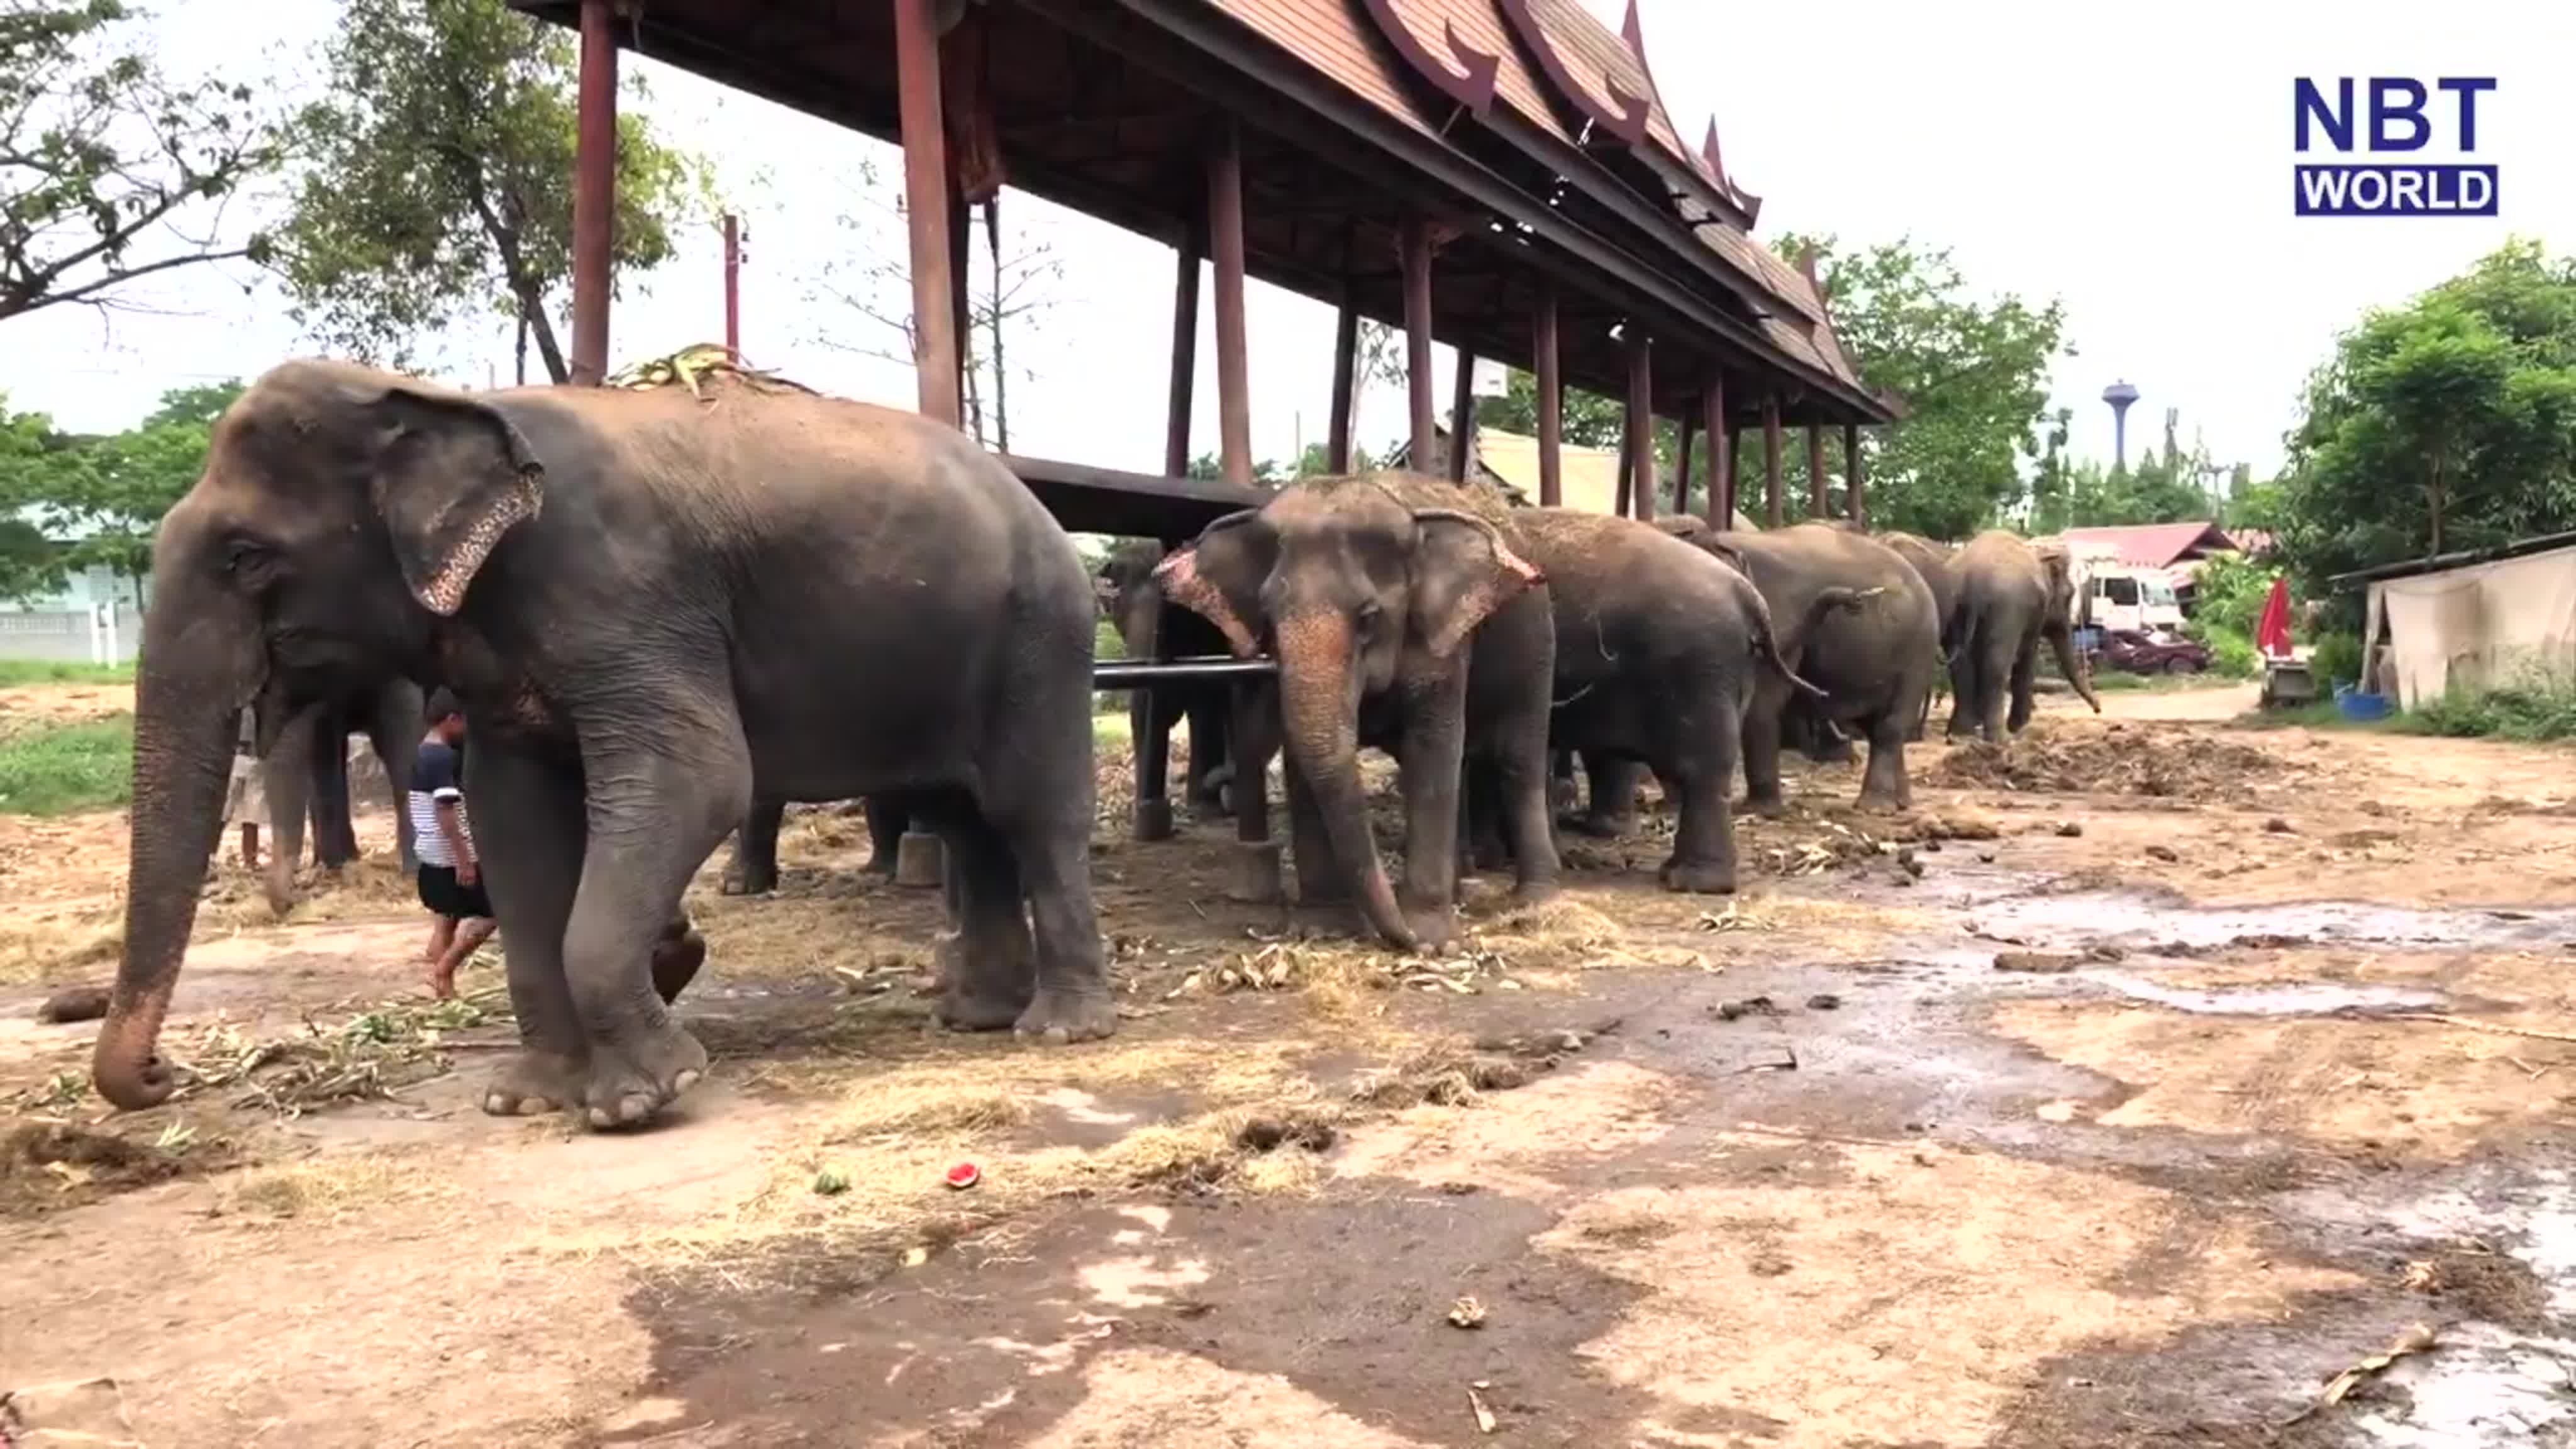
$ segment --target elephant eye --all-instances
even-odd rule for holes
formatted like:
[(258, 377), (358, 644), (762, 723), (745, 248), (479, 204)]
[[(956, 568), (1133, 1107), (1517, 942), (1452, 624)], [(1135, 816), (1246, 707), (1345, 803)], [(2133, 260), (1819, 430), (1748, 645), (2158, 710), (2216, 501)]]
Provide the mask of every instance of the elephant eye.
[(224, 551), (224, 568), (226, 573), (238, 582), (254, 586), (266, 580), (275, 556), (265, 545), (251, 539), (237, 538), (228, 542)]

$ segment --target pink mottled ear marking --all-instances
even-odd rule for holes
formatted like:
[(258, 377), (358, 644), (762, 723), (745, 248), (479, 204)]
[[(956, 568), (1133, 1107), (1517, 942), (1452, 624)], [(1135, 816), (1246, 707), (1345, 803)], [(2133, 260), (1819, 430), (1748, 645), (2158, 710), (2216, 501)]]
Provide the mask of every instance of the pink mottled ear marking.
[(1505, 570), (1519, 577), (1525, 587), (1545, 582), (1546, 575), (1539, 567), (1523, 558), (1496, 539), (1494, 546), (1494, 551), (1497, 563)]
[(1166, 556), (1154, 569), (1153, 577), (1166, 596), (1220, 628), (1237, 657), (1248, 659), (1258, 656), (1259, 644), (1224, 595), (1223, 591), (1198, 571), (1195, 545)]

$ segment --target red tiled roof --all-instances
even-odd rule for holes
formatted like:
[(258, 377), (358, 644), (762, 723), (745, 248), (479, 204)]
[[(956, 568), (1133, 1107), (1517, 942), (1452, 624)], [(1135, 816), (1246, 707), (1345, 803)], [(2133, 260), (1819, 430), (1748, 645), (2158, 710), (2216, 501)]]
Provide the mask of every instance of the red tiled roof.
[(2155, 525), (2069, 528), (2061, 536), (2070, 543), (2079, 542), (2110, 546), (2118, 562), (2139, 567), (2166, 568), (2194, 553), (2231, 549), (2236, 544), (2211, 521), (2201, 520)]

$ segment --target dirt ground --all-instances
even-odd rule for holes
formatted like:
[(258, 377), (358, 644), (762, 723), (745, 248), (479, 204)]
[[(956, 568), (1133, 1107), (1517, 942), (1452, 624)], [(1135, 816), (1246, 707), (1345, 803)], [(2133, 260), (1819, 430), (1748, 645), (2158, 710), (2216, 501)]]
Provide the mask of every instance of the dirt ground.
[(416, 986), (424, 927), (390, 865), (389, 821), (365, 821), (370, 859), (277, 924), (229, 857), (216, 871), (166, 1041), (194, 1084), (162, 1109), (112, 1116), (85, 1089), (89, 1028), (32, 1021), (48, 990), (112, 970), (125, 845), (122, 817), (0, 821), (0, 1386), (0, 1419), (154, 1445), (1010, 1446), (1940, 1446), (2569, 1444), (2576, 1429), (2576, 1155), (2562, 1126), (2576, 1088), (2576, 756), (2549, 748), (2238, 727), (2247, 690), (2112, 694), (2099, 720), (2055, 700), (2012, 748), (1915, 746), (1911, 817), (1853, 815), (1854, 766), (1796, 768), (1789, 820), (1743, 824), (1747, 889), (1732, 899), (1667, 896), (1652, 883), (1668, 819), (1625, 842), (1572, 844), (1565, 900), (1527, 913), (1481, 882), (1458, 951), (1404, 960), (1225, 899), (1230, 830), (1194, 820), (1170, 843), (1126, 840), (1124, 760), (1106, 760), (1095, 869), (1126, 1019), (1111, 1043), (1052, 1051), (927, 1027), (934, 897), (864, 875), (864, 822), (827, 807), (791, 816), (774, 898), (692, 897), (714, 956), (682, 1010), (716, 1062), (673, 1121), (632, 1137), (477, 1112), (478, 1082), (511, 1033), (495, 960), (469, 970), (466, 1002), (433, 1009)]

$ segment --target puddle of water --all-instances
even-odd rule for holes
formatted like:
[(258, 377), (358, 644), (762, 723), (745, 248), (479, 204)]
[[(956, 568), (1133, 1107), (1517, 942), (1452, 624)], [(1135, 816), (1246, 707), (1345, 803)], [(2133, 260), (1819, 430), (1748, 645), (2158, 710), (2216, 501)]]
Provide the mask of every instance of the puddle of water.
[(2445, 999), (2440, 993), (2396, 987), (2309, 982), (2281, 984), (2237, 990), (2207, 990), (2172, 987), (2123, 972), (2082, 972), (2079, 978), (2106, 986), (2121, 995), (2196, 1014), (2241, 1015), (2308, 1015), (2397, 1010), (2435, 1006)]
[(2576, 1403), (2569, 1400), (2570, 1364), (2576, 1364), (2576, 1340), (2521, 1336), (2485, 1323), (2469, 1322), (2448, 1329), (2433, 1352), (2402, 1361), (2385, 1375), (2385, 1383), (2405, 1389), (2412, 1400), (2403, 1408), (2356, 1413), (2353, 1423), (2367, 1442), (2397, 1449), (2450, 1449), (2454, 1446), (2533, 1442), (2540, 1430), (2576, 1419)]
[(2318, 941), (2334, 943), (2505, 949), (2553, 946), (2576, 938), (2576, 913), (2563, 909), (2525, 911), (2400, 909), (2356, 903), (2322, 902), (2248, 908), (2199, 908), (2134, 893), (2099, 892), (2058, 896), (2026, 896), (1995, 902), (1972, 913), (1970, 929), (1983, 937), (2045, 947), (2095, 943), (2154, 944), (2170, 949), (2205, 950), (2241, 943)]

